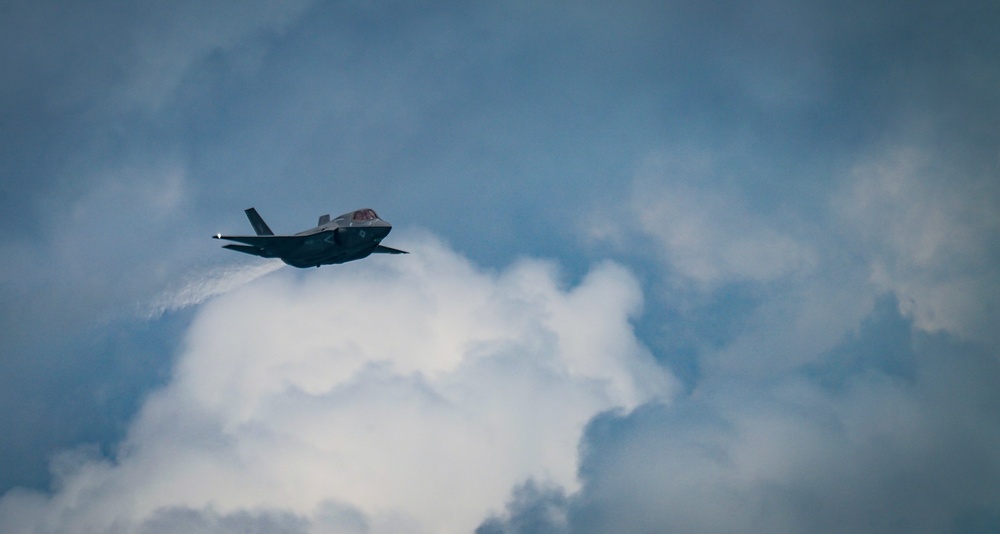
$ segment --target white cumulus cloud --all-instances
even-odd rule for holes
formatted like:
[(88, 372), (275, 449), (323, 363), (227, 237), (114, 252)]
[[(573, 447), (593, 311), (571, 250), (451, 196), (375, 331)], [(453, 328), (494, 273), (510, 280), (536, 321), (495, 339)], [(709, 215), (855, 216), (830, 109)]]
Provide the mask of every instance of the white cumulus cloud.
[(424, 236), (409, 243), (410, 257), (373, 258), (332, 269), (278, 272), (207, 302), (194, 320), (170, 382), (146, 401), (114, 459), (69, 455), (59, 462), (53, 494), (14, 490), (0, 499), (0, 532), (60, 532), (169, 531), (174, 518), (198, 528), (226, 531), (259, 521), (287, 531), (320, 532), (330, 528), (376, 532), (398, 531), (467, 532), (503, 504), (512, 487), (530, 478), (575, 489), (578, 442), (585, 423), (600, 411), (671, 398), (675, 382), (635, 337), (630, 321), (643, 304), (638, 284), (628, 271), (613, 263), (596, 264), (577, 286), (567, 287), (553, 264), (526, 259), (499, 273), (484, 272), (433, 239)]

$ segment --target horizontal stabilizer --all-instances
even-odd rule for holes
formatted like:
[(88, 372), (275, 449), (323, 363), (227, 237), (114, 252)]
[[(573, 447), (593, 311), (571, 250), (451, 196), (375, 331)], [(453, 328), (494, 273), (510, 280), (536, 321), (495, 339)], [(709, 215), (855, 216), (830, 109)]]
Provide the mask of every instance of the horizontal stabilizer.
[[(287, 254), (292, 253), (301, 246), (303, 242), (311, 237), (305, 236), (232, 236), (218, 235), (214, 238), (235, 241), (249, 246), (248, 248), (255, 249), (261, 251), (257, 255), (265, 257), (281, 257)], [(246, 252), (243, 248), (235, 250)]]
[(408, 254), (408, 252), (406, 251), (396, 249), (382, 245), (377, 245), (373, 252), (373, 253), (392, 254)]
[(231, 244), (223, 246), (224, 248), (241, 252), (253, 255), (265, 257), (271, 257), (267, 252), (261, 249), (255, 247), (244, 245), (240, 245)]

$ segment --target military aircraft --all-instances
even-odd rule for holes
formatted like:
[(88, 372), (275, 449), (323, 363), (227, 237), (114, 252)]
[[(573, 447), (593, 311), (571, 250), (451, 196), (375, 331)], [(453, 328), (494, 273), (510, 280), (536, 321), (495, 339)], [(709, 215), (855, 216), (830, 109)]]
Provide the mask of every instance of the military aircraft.
[(394, 254), (406, 254), (408, 252), (380, 245), (381, 240), (391, 231), (391, 224), (383, 220), (371, 209), (361, 209), (341, 215), (331, 220), (329, 215), (320, 216), (317, 227), (291, 235), (275, 235), (252, 206), (244, 211), (256, 232), (256, 236), (226, 236), (219, 234), (212, 237), (244, 244), (227, 244), (223, 248), (268, 258), (278, 258), (288, 265), (299, 268), (317, 267), (321, 265), (338, 264), (364, 258), (373, 253)]

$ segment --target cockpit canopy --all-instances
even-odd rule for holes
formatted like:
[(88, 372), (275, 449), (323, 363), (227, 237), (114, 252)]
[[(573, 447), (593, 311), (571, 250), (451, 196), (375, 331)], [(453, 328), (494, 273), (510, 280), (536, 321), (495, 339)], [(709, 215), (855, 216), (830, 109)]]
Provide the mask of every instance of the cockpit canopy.
[(351, 216), (351, 220), (356, 222), (369, 221), (375, 220), (379, 218), (375, 211), (371, 209), (362, 209), (353, 212)]

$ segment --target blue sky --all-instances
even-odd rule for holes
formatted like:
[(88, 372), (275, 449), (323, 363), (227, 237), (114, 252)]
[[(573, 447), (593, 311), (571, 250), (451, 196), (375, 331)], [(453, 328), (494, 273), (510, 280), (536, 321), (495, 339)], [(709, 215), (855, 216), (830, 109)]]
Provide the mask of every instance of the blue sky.
[[(999, 10), (992, 2), (719, 2), (377, 3), (304, 1), (221, 3), (12, 2), (0, 4), (0, 219), (7, 230), (0, 239), (0, 530), (7, 532), (459, 532), (731, 532), (988, 532), (1000, 527), (1000, 329), (1000, 66)], [(222, 250), (209, 235), (250, 231), (240, 210), (254, 205), (278, 232), (307, 229), (321, 215), (371, 206), (395, 226), (388, 242), (413, 254), (303, 271)]]

